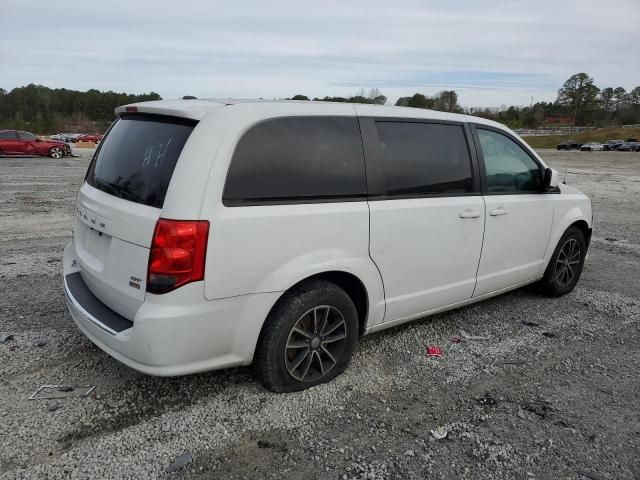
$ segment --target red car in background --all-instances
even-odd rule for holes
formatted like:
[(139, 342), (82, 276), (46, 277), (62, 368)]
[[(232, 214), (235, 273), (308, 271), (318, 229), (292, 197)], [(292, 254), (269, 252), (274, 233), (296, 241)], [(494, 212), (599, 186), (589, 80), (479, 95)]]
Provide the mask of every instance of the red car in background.
[(103, 135), (102, 135), (98, 133), (93, 133), (95, 134), (86, 134), (79, 137), (77, 141), (91, 142), (95, 143), (99, 143), (102, 139)]
[(28, 132), (13, 130), (0, 130), (0, 155), (15, 155), (38, 156), (48, 156), (55, 159), (59, 159), (67, 155), (71, 155), (71, 150), (69, 146), (63, 142), (51, 140), (43, 140)]

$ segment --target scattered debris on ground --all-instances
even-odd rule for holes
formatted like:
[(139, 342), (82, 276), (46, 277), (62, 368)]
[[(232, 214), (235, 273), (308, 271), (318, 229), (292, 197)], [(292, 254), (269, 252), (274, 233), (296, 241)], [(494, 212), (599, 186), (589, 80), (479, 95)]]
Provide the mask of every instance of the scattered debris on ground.
[(69, 397), (86, 397), (95, 389), (95, 385), (43, 385), (36, 390), (29, 398), (29, 400), (52, 399), (57, 399)]
[(431, 435), (437, 440), (441, 440), (447, 437), (448, 433), (448, 431), (445, 426), (441, 426), (434, 429), (430, 431)]
[(172, 462), (166, 469), (166, 473), (172, 473), (177, 471), (183, 468), (187, 465), (192, 462), (193, 458), (191, 453), (189, 451), (185, 451)]
[(443, 349), (441, 347), (433, 345), (431, 345), (427, 347), (426, 355), (429, 357), (442, 357), (444, 353)]
[(466, 340), (472, 341), (476, 341), (489, 340), (489, 337), (487, 336), (470, 335), (464, 330), (460, 330), (461, 336)]
[(540, 326), (540, 324), (536, 322), (532, 321), (528, 321), (524, 320), (522, 322), (523, 325), (532, 327), (536, 327)]
[(0, 338), (0, 343), (5, 343), (14, 339), (14, 335), (12, 334), (9, 334), (5, 335), (1, 335)]
[[(104, 353), (80, 332), (66, 311), (64, 291), (60, 287), (60, 263), (47, 260), (60, 257), (70, 235), (74, 200), (90, 159), (1, 159), (0, 173), (0, 247), (4, 254), (0, 268), (3, 287), (0, 297), (0, 330), (16, 337), (0, 345), (0, 480), (179, 478), (183, 480), (285, 478), (392, 480), (410, 478), (634, 480), (640, 471), (640, 422), (638, 415), (640, 352), (640, 229), (638, 225), (640, 190), (638, 154), (590, 152), (588, 156), (543, 151), (544, 160), (572, 162), (567, 182), (591, 195), (595, 217), (594, 232), (582, 279), (572, 294), (550, 300), (529, 287), (362, 338), (349, 368), (331, 383), (287, 395), (265, 392), (247, 367), (173, 378), (153, 377), (137, 373)], [(26, 397), (41, 384), (98, 384), (100, 394), (26, 402)], [(187, 449), (194, 455), (191, 463), (172, 474), (165, 471), (174, 458)], [(427, 358), (424, 351), (429, 342), (446, 350), (443, 358)], [(439, 426), (447, 427), (447, 439), (438, 440), (429, 432)], [(468, 341), (459, 331), (491, 337), (484, 341)], [(540, 322), (540, 327), (524, 326), (522, 320)], [(544, 331), (557, 334), (553, 339), (541, 335)], [(604, 237), (621, 239), (612, 243)]]

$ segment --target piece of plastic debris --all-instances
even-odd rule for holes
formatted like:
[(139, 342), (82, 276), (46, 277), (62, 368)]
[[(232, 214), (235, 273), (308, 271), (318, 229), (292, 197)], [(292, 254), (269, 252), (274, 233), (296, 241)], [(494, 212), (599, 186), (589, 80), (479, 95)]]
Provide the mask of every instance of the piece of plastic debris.
[(79, 397), (86, 397), (96, 388), (95, 385), (43, 385), (36, 390), (28, 399), (30, 400), (51, 399), (59, 399), (76, 396)]
[(486, 392), (483, 396), (477, 399), (477, 400), (480, 405), (491, 406), (496, 405), (497, 403), (496, 399), (488, 392)]
[(50, 404), (47, 406), (47, 410), (52, 412), (60, 408), (61, 406), (58, 402)]
[(520, 407), (519, 407), (517, 415), (519, 415), (517, 416), (523, 420), (527, 420), (527, 416), (525, 410)]
[(426, 355), (429, 357), (442, 357), (444, 352), (443, 351), (441, 347), (433, 345), (427, 346), (427, 350)]
[(6, 334), (8, 335), (4, 335), (0, 336), (0, 343), (5, 343), (9, 341), (14, 339), (14, 335), (12, 334)]
[(462, 341), (463, 340), (459, 337), (453, 337), (452, 340), (453, 343), (461, 343)]
[(543, 332), (542, 335), (549, 338), (553, 338), (557, 335), (555, 333), (549, 332)]
[(473, 340), (471, 341), (479, 340), (487, 340), (490, 338), (486, 336), (469, 335), (466, 331), (462, 330), (460, 332), (462, 337), (466, 340)]
[(615, 242), (619, 240), (616, 238), (610, 237), (606, 237), (605, 239), (606, 241)]
[(527, 320), (521, 322), (526, 326), (535, 327), (541, 326), (540, 325), (540, 324), (536, 322), (530, 321), (525, 321)]
[(447, 437), (448, 433), (448, 432), (446, 428), (442, 426), (440, 426), (430, 432), (433, 437), (438, 440), (441, 440)]
[(589, 471), (578, 469), (580, 470), (576, 470), (576, 473), (581, 476), (591, 480), (599, 480), (603, 477), (601, 477)]
[(178, 471), (184, 467), (188, 464), (192, 462), (193, 458), (189, 451), (186, 451), (176, 458), (173, 463), (166, 468), (166, 472), (170, 473)]

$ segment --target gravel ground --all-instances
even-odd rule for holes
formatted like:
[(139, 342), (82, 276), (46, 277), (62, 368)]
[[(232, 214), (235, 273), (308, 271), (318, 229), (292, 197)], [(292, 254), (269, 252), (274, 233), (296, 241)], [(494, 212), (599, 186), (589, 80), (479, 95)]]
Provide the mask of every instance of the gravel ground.
[[(70, 238), (70, 220), (76, 190), (82, 180), (91, 152), (78, 151), (81, 157), (57, 160), (45, 158), (0, 159), (0, 278), (0, 335), (15, 335), (0, 346), (0, 478), (227, 478), (390, 479), (421, 478), (535, 478), (640, 479), (640, 355), (638, 329), (640, 317), (640, 154), (542, 151), (544, 157), (593, 199), (595, 218), (594, 237), (582, 279), (572, 294), (552, 301), (529, 288), (364, 338), (348, 372), (332, 382), (300, 393), (277, 395), (265, 391), (253, 377), (250, 369), (236, 369), (171, 379), (149, 377), (130, 370), (100, 351), (76, 329), (66, 310), (59, 271), (62, 249)], [(29, 401), (28, 396), (42, 384), (95, 384), (97, 389), (87, 398)], [(186, 450), (193, 460), (175, 473), (165, 473), (168, 466)], [(442, 358), (427, 358), (424, 351), (429, 344), (441, 345), (445, 352)], [(490, 339), (453, 343), (461, 330)], [(430, 431), (440, 427), (448, 434), (437, 440)]]

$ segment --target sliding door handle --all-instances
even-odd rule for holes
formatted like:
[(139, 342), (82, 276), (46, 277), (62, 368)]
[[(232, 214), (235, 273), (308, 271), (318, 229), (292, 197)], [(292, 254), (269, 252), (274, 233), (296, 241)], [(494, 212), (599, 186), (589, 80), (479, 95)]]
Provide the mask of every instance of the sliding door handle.
[(459, 217), (463, 219), (470, 218), (478, 218), (481, 216), (481, 212), (479, 210), (465, 209), (465, 210), (459, 213)]
[(493, 216), (499, 216), (508, 214), (508, 211), (503, 207), (498, 207), (498, 208), (490, 210), (490, 215)]

